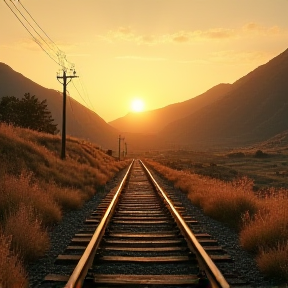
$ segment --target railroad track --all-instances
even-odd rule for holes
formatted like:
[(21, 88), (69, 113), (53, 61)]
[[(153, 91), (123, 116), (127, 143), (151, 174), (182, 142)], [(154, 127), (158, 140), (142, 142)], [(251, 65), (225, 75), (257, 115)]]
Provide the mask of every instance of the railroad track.
[(147, 168), (139, 159), (132, 162), (124, 178), (117, 188), (110, 192), (89, 218), (85, 222), (82, 229), (75, 236), (62, 255), (57, 256), (56, 263), (59, 267), (59, 274), (47, 275), (40, 287), (63, 287), (67, 288), (86, 287), (207, 287), (250, 287), (236, 275), (228, 271), (222, 274), (214, 263), (224, 264), (233, 261), (209, 234), (202, 233), (197, 221), (186, 215), (185, 210), (177, 199), (177, 195), (166, 195)]

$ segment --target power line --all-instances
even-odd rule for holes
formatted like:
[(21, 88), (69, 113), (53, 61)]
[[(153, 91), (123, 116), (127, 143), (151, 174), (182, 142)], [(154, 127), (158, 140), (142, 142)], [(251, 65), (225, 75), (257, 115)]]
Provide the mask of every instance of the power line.
[(56, 47), (58, 51), (56, 52), (61, 51), (56, 44), (47, 34), (40, 26), (32, 16), (23, 5), (21, 1), (17, 2), (20, 3), (20, 4), (22, 7), (34, 22), (37, 26), (45, 35)]
[[(88, 104), (82, 96), (80, 92), (75, 85), (73, 79), (76, 73), (73, 64), (67, 60), (66, 55), (56, 44), (40, 26), (35, 19), (24, 6), (20, 1), (21, 8), (25, 11), (20, 11), (14, 3), (10, 0), (14, 6), (8, 4), (5, 0), (4, 1), (5, 3), (21, 24), (27, 31), (31, 35), (33, 39), (48, 56), (58, 65), (62, 67), (63, 72), (63, 76), (57, 76), (57, 79), (63, 79), (63, 92), (63, 108), (62, 143), (62, 149), (61, 158), (64, 159), (65, 157), (65, 138), (66, 130), (64, 120), (66, 117), (66, 87), (68, 83), (72, 81), (74, 87), (80, 97), (89, 108)], [(85, 91), (83, 83), (80, 81), (81, 86), (84, 93), (87, 97), (90, 103), (93, 111), (94, 107), (88, 95)], [(70, 76), (66, 75), (68, 68), (70, 71), (74, 71), (74, 76)], [(75, 116), (71, 103), (70, 99), (68, 97), (71, 108), (74, 118)], [(53, 54), (57, 56), (58, 62), (53, 56)], [(64, 105), (65, 107), (65, 114), (64, 111)], [(37, 37), (41, 37), (38, 40)], [(43, 44), (47, 46), (45, 48)], [(69, 82), (66, 81), (69, 79)], [(24, 14), (28, 14), (25, 16)], [(64, 102), (65, 97), (65, 104)]]
[[(88, 94), (85, 86), (82, 79), (84, 78), (82, 77), (80, 78), (78, 78), (83, 91), (85, 95), (87, 95), (88, 100), (91, 105), (92, 110), (96, 111), (95, 110), (95, 108), (94, 108), (89, 96), (89, 94)], [(81, 70), (80, 72), (80, 77), (81, 75)]]
[(85, 100), (81, 95), (79, 91), (75, 85), (74, 81), (72, 81), (72, 83), (75, 89), (80, 97), (84, 102), (87, 106), (89, 106)]
[[(36, 30), (32, 25), (17, 7), (12, 1), (12, 3), (13, 5), (19, 13), (25, 20), (28, 24), (33, 30), (42, 40), (57, 56), (57, 52), (59, 51), (55, 52), (54, 50), (46, 41)], [(37, 25), (39, 28), (39, 25), (34, 21)], [(23, 7), (24, 7), (21, 3), (20, 1), (20, 3), (22, 6)], [(27, 11), (26, 8), (25, 11)], [(29, 12), (28, 14), (30, 15)], [(43, 31), (42, 28), (41, 30)]]
[[(41, 38), (47, 45), (56, 55), (58, 58), (58, 64), (63, 67), (61, 68), (66, 71), (67, 71), (69, 67), (66, 66), (70, 66), (70, 69), (73, 70), (75, 65), (67, 60), (66, 55), (56, 44), (48, 35), (40, 26), (36, 21), (32, 15), (28, 11), (20, 1), (19, 2), (22, 7), (30, 17), (37, 26), (44, 34), (56, 48), (56, 53), (55, 51), (44, 39), (43, 37), (42, 37), (33, 29)], [(30, 25), (31, 25), (28, 20), (26, 20), (29, 24)], [(16, 6), (14, 5), (17, 10), (18, 10)], [(13, 0), (9, 0), (11, 1)], [(68, 64), (70, 65), (67, 65)]]
[[(61, 50), (59, 48), (55, 43), (48, 35), (40, 26), (36, 21), (34, 18), (24, 6), (20, 1), (21, 6), (24, 10), (29, 16), (35, 24), (42, 32), (47, 38), (47, 40), (39, 33), (27, 18), (17, 7), (14, 3), (10, 0), (14, 6), (14, 10), (13, 11), (12, 6), (8, 5), (8, 3), (4, 0), (5, 3), (21, 24), (27, 31), (32, 37), (33, 39), (40, 47), (57, 65), (61, 66), (63, 70), (67, 71), (69, 68), (73, 70), (75, 65), (67, 60), (65, 53)], [(21, 15), (22, 19), (23, 19), (27, 22), (29, 26), (27, 27), (20, 18), (15, 11), (15, 10)], [(52, 51), (56, 56), (58, 58), (58, 62), (51, 54)], [(43, 47), (43, 43), (47, 45), (49, 51)], [(42, 41), (42, 43), (36, 38), (35, 33)], [(31, 28), (34, 31), (30, 31)], [(30, 29), (27, 28), (30, 26)]]
[[(18, 16), (8, 4), (6, 1), (7, 0), (4, 0), (5, 3), (11, 11), (16, 17), (24, 28), (28, 31), (27, 32), (31, 35), (34, 40), (47, 55), (57, 64), (61, 66), (61, 64), (54, 59), (49, 53), (50, 52), (46, 51), (39, 41), (37, 39), (30, 31), (21, 20)], [(15, 6), (14, 3), (13, 5)]]

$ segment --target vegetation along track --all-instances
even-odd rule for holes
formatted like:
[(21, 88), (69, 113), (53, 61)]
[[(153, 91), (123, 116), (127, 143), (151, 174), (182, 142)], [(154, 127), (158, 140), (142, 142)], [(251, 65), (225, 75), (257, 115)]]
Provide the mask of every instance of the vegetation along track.
[[(59, 274), (47, 275), (40, 287), (129, 287), (249, 287), (235, 272), (231, 273), (231, 264), (225, 270), (225, 265), (232, 260), (210, 235), (202, 233), (198, 223), (185, 214), (185, 210), (177, 199), (177, 195), (166, 195), (142, 161), (137, 160), (132, 162), (124, 178), (117, 188), (111, 191), (93, 213), (90, 218), (86, 220), (82, 229), (71, 241), (71, 245), (66, 248), (63, 255), (59, 255), (55, 262), (59, 265)], [(219, 271), (214, 263), (220, 263), (224, 270)]]

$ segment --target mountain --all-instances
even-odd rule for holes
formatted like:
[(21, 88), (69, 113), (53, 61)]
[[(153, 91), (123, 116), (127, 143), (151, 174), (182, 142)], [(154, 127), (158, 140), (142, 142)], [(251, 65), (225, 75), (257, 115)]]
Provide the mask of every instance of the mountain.
[[(129, 114), (113, 121), (108, 124), (95, 113), (86, 108), (71, 98), (67, 103), (67, 134), (77, 137), (87, 139), (106, 148), (118, 151), (119, 130), (128, 147), (128, 152), (139, 150), (177, 148), (195, 149), (202, 150), (206, 148), (231, 148), (250, 145), (264, 141), (288, 130), (288, 49), (265, 64), (256, 69), (232, 84), (220, 84), (200, 95), (184, 102), (173, 104), (163, 108), (137, 114)], [(49, 109), (61, 130), (62, 100), (62, 93), (42, 87), (16, 72), (6, 65), (0, 63), (0, 96), (12, 96), (21, 97), (27, 92), (41, 99), (47, 99)]]
[(122, 132), (154, 134), (162, 130), (168, 124), (191, 114), (212, 103), (222, 98), (225, 94), (229, 92), (231, 84), (219, 84), (200, 95), (196, 97), (183, 102), (176, 103), (159, 109), (137, 113), (129, 113), (125, 116), (109, 122), (110, 125)]
[[(67, 97), (66, 114), (66, 134), (72, 136), (93, 142), (105, 149), (111, 149), (116, 150), (118, 146), (118, 136), (119, 132), (108, 124), (94, 112), (90, 110), (76, 101), (72, 97)], [(62, 93), (55, 90), (45, 88), (32, 81), (21, 74), (15, 71), (10, 67), (4, 63), (0, 63), (0, 98), (4, 96), (13, 96), (21, 98), (28, 92), (32, 95), (35, 95), (39, 100), (43, 100), (47, 99), (48, 108), (51, 112), (53, 118), (58, 125), (58, 128), (61, 132), (62, 126), (62, 117), (63, 97)]]
[(191, 148), (225, 146), (236, 146), (245, 145), (266, 140), (288, 129), (288, 49), (264, 65), (263, 65), (254, 70), (231, 85), (230, 91), (221, 98), (184, 118), (173, 122), (167, 125), (158, 135), (163, 141), (168, 141), (179, 144), (185, 144)]

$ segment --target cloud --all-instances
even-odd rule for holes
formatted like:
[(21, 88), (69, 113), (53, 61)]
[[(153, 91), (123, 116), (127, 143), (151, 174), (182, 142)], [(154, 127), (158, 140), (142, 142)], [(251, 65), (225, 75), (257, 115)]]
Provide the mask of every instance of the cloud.
[[(13, 44), (14, 48), (19, 50), (25, 48), (23, 49), (34, 51), (39, 51), (39, 45), (34, 40), (29, 38), (24, 38), (26, 39), (22, 39)], [(39, 44), (40, 42), (41, 44), (40, 40), (37, 40)]]
[(202, 41), (219, 41), (243, 38), (244, 37), (248, 37), (256, 34), (260, 36), (271, 36), (282, 34), (286, 34), (285, 30), (281, 30), (278, 26), (266, 27), (260, 25), (254, 22), (251, 22), (246, 24), (242, 27), (235, 29), (220, 28), (216, 28), (204, 30), (183, 30), (172, 33), (159, 35), (143, 35), (138, 33), (130, 27), (118, 27), (117, 29), (108, 31), (106, 35), (98, 37), (103, 38), (110, 42), (120, 41), (124, 41), (133, 42), (138, 45), (142, 44), (151, 45), (166, 43), (184, 44)]
[(170, 40), (170, 42), (182, 43), (196, 41), (211, 40), (220, 40), (233, 38), (237, 36), (234, 30), (230, 29), (227, 29), (219, 28), (217, 29), (212, 29), (201, 31), (203, 30), (187, 31), (180, 31), (165, 38), (168, 40)]
[(177, 33), (176, 33), (173, 35), (167, 35), (166, 39), (172, 41), (172, 42), (181, 43), (189, 42), (191, 38), (191, 34), (190, 36), (189, 32), (182, 31)]
[(132, 27), (121, 27), (123, 26), (119, 27), (115, 30), (110, 30), (107, 35), (107, 38), (112, 40), (114, 39), (121, 40), (134, 41), (136, 37), (137, 38), (140, 36), (136, 36), (131, 28)]
[(242, 28), (243, 33), (245, 34), (254, 33), (252, 34), (257, 34), (265, 36), (269, 36), (278, 35), (285, 32), (281, 30), (279, 26), (276, 25), (271, 27), (266, 27), (258, 24), (254, 22), (250, 22), (250, 23), (245, 24)]
[(115, 30), (109, 30), (106, 36), (100, 36), (100, 38), (103, 38), (111, 42), (122, 40), (123, 41), (135, 42), (137, 44), (147, 44), (151, 45), (159, 43), (188, 43), (194, 41), (214, 39), (227, 39), (235, 36), (234, 30), (228, 29), (212, 29), (204, 31), (199, 30), (191, 31), (179, 31), (174, 33), (161, 35), (145, 35), (137, 34), (136, 31), (132, 30), (131, 27), (120, 27)]

